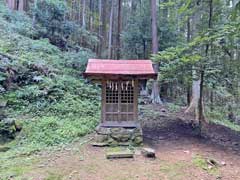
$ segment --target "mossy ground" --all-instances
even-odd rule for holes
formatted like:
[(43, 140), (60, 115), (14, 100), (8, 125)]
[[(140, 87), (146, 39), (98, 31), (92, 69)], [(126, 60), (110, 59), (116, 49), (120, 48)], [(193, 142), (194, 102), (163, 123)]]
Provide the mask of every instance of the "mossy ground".
[(195, 166), (204, 170), (208, 172), (209, 174), (216, 175), (216, 176), (219, 175), (219, 167), (217, 166), (210, 166), (208, 163), (206, 158), (200, 155), (196, 155), (193, 157), (193, 161), (192, 161)]

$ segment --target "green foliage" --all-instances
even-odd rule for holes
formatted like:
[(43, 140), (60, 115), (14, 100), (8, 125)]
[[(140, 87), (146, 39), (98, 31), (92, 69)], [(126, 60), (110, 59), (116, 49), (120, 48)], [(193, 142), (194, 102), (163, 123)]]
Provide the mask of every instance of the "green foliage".
[(196, 166), (206, 170), (208, 169), (208, 165), (206, 159), (199, 155), (198, 155), (193, 158), (193, 162)]
[(144, 59), (148, 55), (150, 50), (148, 44), (151, 44), (151, 25), (149, 20), (148, 20), (150, 16), (149, 6), (149, 2), (144, 1), (146, 2), (144, 7), (141, 7), (141, 12), (139, 9), (136, 14), (132, 15), (127, 24), (122, 34), (123, 47), (122, 51), (124, 52), (122, 54), (126, 57), (124, 58), (129, 58), (136, 59), (134, 58)]
[(219, 174), (219, 170), (217, 166), (213, 166), (210, 168), (209, 169), (209, 165), (206, 158), (205, 158), (200, 155), (197, 155), (193, 157), (193, 164), (197, 167), (207, 171), (209, 173), (213, 175), (217, 175)]
[(94, 99), (91, 101), (91, 94), (89, 97), (89, 101), (83, 101), (83, 99), (80, 99), (78, 96), (69, 94), (70, 95), (65, 95), (63, 99), (49, 107), (48, 110), (51, 113), (56, 114), (62, 117), (69, 116), (77, 116), (81, 117), (88, 116), (95, 116), (98, 111), (99, 108), (98, 103), (99, 102)]
[[(96, 119), (98, 119), (91, 116), (88, 116), (80, 117), (78, 115), (77, 119), (75, 116), (75, 119), (70, 119), (74, 117), (67, 117), (69, 118), (63, 117), (64, 118), (52, 117), (43, 117), (34, 119), (25, 123), (23, 127), (23, 131), (21, 132), (19, 141), (24, 145), (25, 144), (31, 144), (31, 146), (35, 147), (35, 145), (39, 146), (42, 148), (44, 147), (56, 145), (68, 143), (77, 138), (87, 134), (87, 133), (91, 132), (97, 123)], [(24, 136), (24, 139), (20, 138)]]
[(66, 40), (73, 31), (76, 31), (76, 26), (73, 22), (66, 20), (65, 15), (67, 12), (67, 8), (66, 4), (62, 1), (45, 0), (43, 1), (37, 1), (37, 3), (34, 9), (33, 10), (33, 15), (37, 19), (35, 19), (38, 24), (42, 27), (40, 30), (41, 37), (44, 37), (49, 38), (52, 43), (59, 46), (60, 47), (65, 47), (66, 45)]
[(236, 3), (236, 6), (235, 6), (233, 11), (232, 11), (231, 15), (230, 15), (233, 20), (238, 20), (236, 19), (240, 17), (239, 15), (240, 13), (240, 2)]
[[(224, 99), (227, 101), (233, 101), (234, 97), (239, 97), (238, 92), (239, 87), (237, 82), (239, 78), (239, 74), (237, 69), (239, 69), (240, 65), (236, 58), (237, 57), (233, 57), (236, 51), (238, 51), (239, 30), (239, 23), (230, 21), (224, 24), (220, 24), (215, 26), (210, 29), (199, 30), (199, 32), (189, 43), (185, 43), (185, 45), (180, 45), (173, 47), (168, 48), (164, 51), (160, 51), (157, 55), (152, 56), (152, 59), (156, 62), (160, 62), (161, 66), (160, 67), (160, 79), (166, 82), (174, 83), (179, 82), (184, 87), (190, 84), (192, 79), (192, 75), (193, 69), (198, 75), (200, 71), (204, 70), (204, 86), (209, 89), (213, 89), (211, 88), (214, 87), (214, 91), (220, 99)], [(219, 9), (219, 12), (215, 12), (215, 16), (220, 16), (222, 12)], [(208, 54), (206, 54), (206, 50), (207, 44), (210, 48)], [(225, 93), (221, 94), (220, 89), (224, 89)], [(204, 22), (197, 22), (200, 23), (207, 23), (207, 19), (204, 19)], [(216, 23), (222, 19), (214, 19)], [(189, 5), (186, 4), (189, 9)]]
[(172, 112), (179, 112), (181, 110), (181, 106), (177, 105), (178, 104), (168, 103), (167, 106), (169, 111)]
[(7, 93), (4, 95), (6, 100), (7, 100), (10, 107), (16, 110), (18, 109), (28, 113), (34, 112), (34, 114), (38, 114), (45, 109), (51, 104), (55, 104), (69, 97), (75, 99), (76, 103), (87, 100), (91, 101), (93, 105), (96, 101), (98, 96), (98, 92), (94, 86), (84, 84), (83, 80), (73, 77), (69, 75), (57, 75), (56, 77), (51, 79), (49, 78), (43, 79), (42, 82), (35, 84), (24, 86), (16, 90), (17, 91)]
[(209, 118), (209, 120), (213, 123), (221, 125), (229, 128), (237, 132), (240, 132), (240, 126), (234, 123), (233, 123), (226, 119), (213, 119)]
[[(210, 122), (225, 126), (235, 131), (236, 131), (240, 132), (240, 125), (235, 122), (231, 122), (228, 118), (227, 115), (229, 112), (228, 107), (226, 106), (219, 105), (215, 105), (213, 110), (211, 110), (208, 108), (206, 108), (206, 116)], [(240, 116), (240, 114), (239, 107), (233, 105), (233, 111), (236, 116)]]
[(0, 121), (0, 142), (5, 140), (8, 139), (13, 139), (15, 136), (16, 131), (16, 127), (12, 124), (9, 124), (3, 121)]
[(12, 32), (16, 32), (22, 35), (30, 37), (36, 37), (38, 35), (36, 31), (33, 30), (32, 25), (32, 19), (28, 16), (26, 16), (24, 12), (14, 11), (10, 11), (8, 10), (3, 16), (3, 18), (9, 22), (9, 27), (8, 27)]
[(41, 1), (37, 1), (37, 2), (32, 9), (32, 15), (35, 19), (34, 24), (34, 28), (37, 33), (36, 38), (48, 38), (52, 44), (53, 44), (64, 50), (73, 49), (79, 51), (78, 45), (84, 44), (85, 47), (93, 49), (98, 42), (98, 38), (95, 33), (90, 32), (85, 29), (80, 27), (76, 22), (72, 21), (67, 18), (70, 14), (69, 9), (66, 2), (62, 1), (50, 0), (45, 0)]
[[(25, 158), (28, 159), (28, 161), (27, 163), (25, 159), (25, 161), (21, 159), (17, 159), (16, 162), (13, 162), (10, 164), (9, 165), (7, 161), (7, 164), (4, 164), (4, 166), (0, 167), (0, 173), (1, 177), (3, 180), (8, 179), (11, 177), (17, 180), (18, 180), (18, 176), (20, 176), (29, 171), (32, 170), (31, 164), (29, 162), (29, 159), (31, 158)], [(30, 160), (31, 163), (33, 163), (35, 161)], [(9, 167), (7, 169), (5, 166), (6, 165)]]
[(14, 33), (22, 34), (21, 35), (33, 38), (39, 37), (39, 33), (36, 29), (39, 29), (41, 28), (37, 25), (35, 29), (33, 27), (32, 17), (27, 16), (25, 12), (15, 11), (10, 10), (6, 7), (5, 2), (1, 0), (0, 3), (0, 26), (1, 28), (0, 29), (1, 33), (4, 33), (4, 35), (8, 35), (10, 32), (13, 38), (18, 35)]
[(66, 52), (65, 55), (65, 66), (66, 66), (72, 69), (82, 72), (84, 71), (87, 63), (87, 61), (90, 57), (94, 57), (96, 55), (94, 54), (89, 50), (87, 49), (83, 49), (78, 52)]
[(84, 28), (80, 27), (79, 26), (77, 30), (72, 36), (72, 38), (76, 39), (76, 40), (75, 44), (73, 41), (72, 43), (74, 43), (73, 45), (77, 45), (76, 44), (81, 45), (82, 45), (83, 43), (84, 47), (91, 49), (94, 49), (99, 42), (99, 39), (97, 34), (93, 32), (90, 32)]
[(186, 12), (188, 10), (189, 10), (191, 4), (193, 3), (192, 0), (187, 0), (185, 4), (184, 2), (183, 5), (178, 9), (178, 13), (181, 13), (179, 14)]
[(58, 174), (54, 173), (49, 173), (48, 178), (47, 176), (46, 180), (62, 180), (62, 176)]
[[(150, 16), (151, 18), (150, 9), (150, 2), (145, 0), (137, 6), (136, 12), (131, 15), (127, 22), (122, 34), (122, 40), (123, 44), (122, 53), (125, 58), (130, 59), (146, 59), (150, 56), (151, 52), (151, 43), (152, 39), (151, 34), (151, 25)], [(177, 30), (177, 22), (175, 18), (173, 18), (176, 12), (175, 10), (178, 6), (178, 2), (168, 1), (170, 2), (161, 2), (160, 6), (161, 10), (159, 11), (158, 18), (158, 32), (159, 50), (164, 50), (171, 47), (175, 46), (181, 42), (181, 36)], [(168, 11), (171, 16), (169, 19), (167, 13)]]
[[(41, 30), (54, 31), (54, 35), (59, 36), (60, 33), (67, 35), (69, 22), (65, 22), (63, 17), (68, 12), (65, 3), (58, 1), (45, 0), (47, 1), (38, 1), (37, 9), (33, 9), (33, 13), (35, 13), (37, 22), (35, 28), (32, 28), (32, 20), (26, 14), (17, 12), (12, 12), (8, 10), (0, 3), (0, 84), (4, 91), (1, 91), (1, 96), (7, 103), (7, 115), (21, 123), (22, 127), (22, 131), (10, 145), (14, 151), (10, 150), (14, 156), (20, 151), (27, 153), (51, 146), (68, 143), (92, 131), (96, 125), (100, 116), (99, 111), (99, 89), (95, 86), (89, 84), (82, 79), (81, 74), (85, 68), (87, 59), (96, 56), (91, 50), (74, 45), (74, 51), (65, 52), (53, 44), (51, 38), (47, 36), (42, 39), (35, 39), (45, 35)], [(0, 127), (1, 131), (5, 130), (5, 126), (1, 123)], [(62, 22), (67, 23), (59, 26)], [(47, 21), (54, 21), (54, 23)]]
[(184, 173), (185, 169), (188, 169), (190, 165), (184, 161), (179, 161), (175, 163), (171, 163), (163, 161), (160, 166), (160, 171), (164, 173), (168, 179), (172, 180), (176, 179), (181, 180), (179, 179), (184, 179)]

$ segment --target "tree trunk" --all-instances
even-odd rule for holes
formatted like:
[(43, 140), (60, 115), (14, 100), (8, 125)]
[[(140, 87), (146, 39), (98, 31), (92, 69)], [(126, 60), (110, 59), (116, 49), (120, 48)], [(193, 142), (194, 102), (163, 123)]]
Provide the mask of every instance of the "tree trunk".
[(192, 91), (192, 98), (191, 102), (189, 106), (186, 110), (185, 113), (187, 113), (192, 114), (196, 116), (196, 119), (198, 119), (198, 105), (200, 97), (200, 80), (198, 76), (197, 77), (197, 73), (194, 69), (193, 74)]
[(191, 94), (192, 90), (191, 92), (191, 87), (188, 83), (187, 86), (187, 105), (190, 106), (191, 100)]
[(200, 131), (201, 133), (203, 123), (205, 122), (205, 119), (203, 105), (203, 92), (204, 76), (204, 69), (203, 69), (200, 74), (200, 94), (198, 108), (199, 117), (198, 118)]
[[(196, 121), (198, 121), (199, 113), (198, 111), (199, 106), (199, 102), (198, 102), (200, 98), (200, 77), (199, 72), (193, 69), (197, 68), (193, 66), (192, 69), (192, 89), (191, 100), (188, 107), (185, 111), (185, 113), (191, 114), (195, 116)], [(187, 42), (191, 42), (190, 41), (195, 34), (197, 34), (197, 23), (199, 20), (199, 13), (198, 15), (197, 12), (190, 18), (189, 16), (187, 23)], [(191, 29), (191, 24), (192, 26), (192, 32)], [(196, 122), (198, 123), (200, 122)]]
[(86, 0), (82, 0), (82, 26), (85, 30), (86, 26), (86, 19), (85, 15), (86, 5)]
[[(36, 24), (36, 13), (33, 14), (32, 23), (32, 27), (35, 28)], [(34, 9), (37, 9), (37, 6), (38, 0), (34, 0)]]
[(14, 9), (14, 0), (7, 0), (6, 3), (8, 8), (12, 10)]
[(151, 0), (151, 16), (152, 32), (152, 53), (154, 54), (158, 53), (158, 43), (157, 28), (157, 15), (156, 4), (156, 0)]
[(116, 42), (117, 40), (116, 58), (119, 59), (120, 59), (121, 53), (121, 48), (120, 50), (121, 45), (120, 38), (121, 32), (122, 18), (121, 13), (122, 9), (121, 11), (122, 7), (122, 0), (118, 0), (118, 26), (117, 33), (117, 37)]
[(89, 2), (89, 9), (90, 13), (89, 18), (89, 30), (92, 31), (93, 31), (93, 20), (94, 6), (93, 2), (95, 1), (91, 0)]
[(18, 0), (18, 9), (16, 10), (22, 11), (26, 11), (27, 9), (26, 3), (27, 5), (27, 0)]
[(98, 18), (99, 22), (99, 35), (101, 35), (102, 27), (102, 0), (99, 0), (98, 2), (98, 6), (99, 10), (98, 8), (99, 14), (99, 20)]
[(19, 8), (19, 0), (15, 0), (14, 5), (14, 10), (18, 10)]
[[(107, 14), (107, 4), (106, 0), (99, 0), (99, 8), (100, 18), (99, 16), (100, 27), (99, 29), (100, 33), (99, 38), (100, 36), (99, 50), (99, 54), (98, 52), (100, 59), (101, 57), (102, 59), (103, 55), (103, 50), (105, 50), (107, 42), (107, 29), (106, 31), (107, 24), (106, 26), (107, 22), (107, 18), (106, 20)], [(107, 57), (108, 53), (104, 55), (104, 57)]]
[(27, 11), (28, 6), (27, 5), (27, 0), (7, 0), (6, 2), (9, 9), (13, 10), (22, 11)]
[(99, 26), (98, 33), (99, 38), (98, 53), (98, 57), (101, 58), (102, 46), (103, 39), (102, 38), (102, 0), (100, 0), (98, 1), (99, 5), (98, 3), (99, 13), (99, 20), (98, 18), (99, 22)]
[(78, 21), (77, 21), (80, 25), (81, 23), (81, 0), (78, 0)]
[[(203, 66), (201, 71), (200, 78), (201, 81), (200, 86), (200, 90), (199, 107), (199, 121), (200, 131), (202, 128), (202, 123), (206, 122), (205, 121), (204, 111), (203, 106), (203, 94), (204, 86), (203, 88), (204, 81), (205, 67)], [(212, 28), (212, 24), (213, 10), (213, 0), (210, 0), (209, 3), (209, 11), (208, 28), (210, 29)], [(208, 57), (210, 44), (207, 44), (206, 46), (206, 50), (205, 53), (207, 59)]]
[(113, 12), (114, 4), (112, 0), (111, 5), (110, 18), (109, 33), (108, 49), (108, 59), (111, 59), (112, 55), (112, 35), (113, 21)]
[(131, 0), (131, 14), (134, 15), (136, 11), (137, 7), (137, 1), (135, 0)]
[(214, 93), (215, 85), (213, 85), (211, 90), (210, 91), (210, 111), (212, 112), (214, 109)]
[[(152, 33), (152, 53), (154, 54), (158, 53), (158, 44), (157, 27), (157, 13), (156, 4), (156, 0), (151, 0), (151, 15)], [(162, 102), (160, 96), (160, 91), (158, 79), (153, 82), (152, 92), (151, 97), (152, 103), (157, 104), (162, 104)], [(155, 72), (158, 73), (159, 71), (159, 63), (157, 63), (153, 65)]]
[[(191, 24), (190, 17), (188, 17), (187, 24), (187, 42), (189, 43), (191, 39)], [(190, 106), (191, 100), (191, 88), (190, 83), (187, 82), (187, 105)]]
[(147, 40), (143, 39), (143, 58), (146, 59), (147, 58), (147, 54), (146, 49), (147, 49), (146, 45), (146, 41)]

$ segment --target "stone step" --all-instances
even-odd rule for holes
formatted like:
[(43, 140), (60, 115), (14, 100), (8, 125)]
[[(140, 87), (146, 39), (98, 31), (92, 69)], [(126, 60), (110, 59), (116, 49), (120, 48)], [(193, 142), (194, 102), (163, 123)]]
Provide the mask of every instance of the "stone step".
[(99, 147), (103, 147), (108, 146), (108, 143), (102, 142), (95, 142), (91, 143), (92, 146)]
[(134, 157), (134, 153), (132, 151), (126, 150), (124, 151), (111, 152), (107, 152), (106, 157), (107, 159), (122, 158), (133, 158)]

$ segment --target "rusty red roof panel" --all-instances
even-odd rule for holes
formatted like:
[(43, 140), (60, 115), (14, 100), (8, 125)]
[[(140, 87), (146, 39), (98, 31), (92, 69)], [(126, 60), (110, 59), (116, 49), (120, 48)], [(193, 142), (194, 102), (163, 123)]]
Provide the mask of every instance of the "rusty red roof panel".
[(86, 75), (95, 75), (93, 74), (100, 75), (102, 74), (107, 75), (153, 75), (157, 75), (154, 71), (151, 60), (117, 60), (97, 59), (89, 59), (88, 61), (87, 68), (85, 72)]

